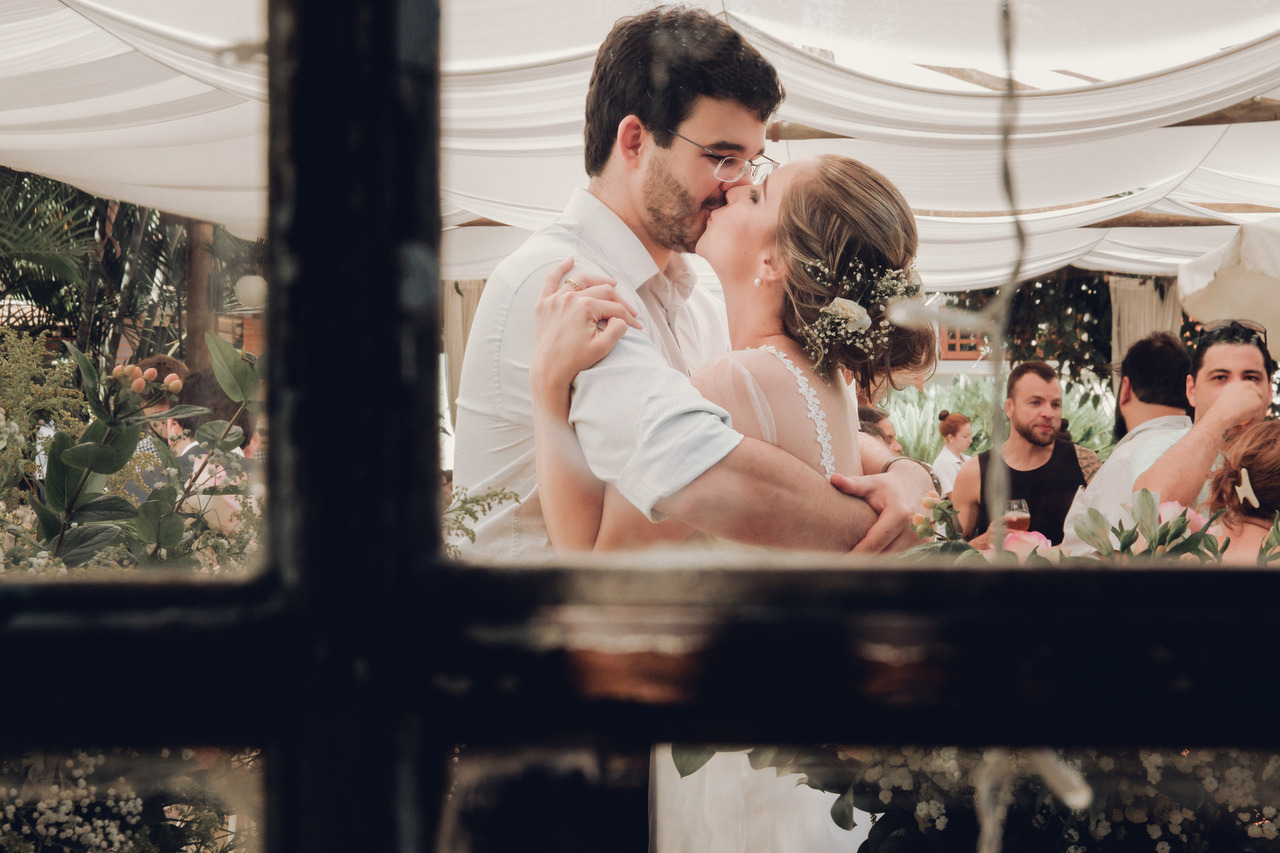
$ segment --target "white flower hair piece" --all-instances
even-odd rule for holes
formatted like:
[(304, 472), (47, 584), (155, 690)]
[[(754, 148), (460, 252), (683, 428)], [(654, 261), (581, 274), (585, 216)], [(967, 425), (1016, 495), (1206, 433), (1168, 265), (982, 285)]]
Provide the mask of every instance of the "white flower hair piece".
[[(844, 343), (861, 351), (870, 359), (889, 344), (892, 324), (883, 316), (892, 300), (918, 295), (920, 287), (912, 269), (867, 268), (861, 260), (855, 259), (845, 274), (837, 281), (824, 263), (807, 263), (803, 265), (805, 273), (831, 295), (831, 302), (822, 308), (817, 319), (803, 330), (806, 353), (821, 372), (825, 373), (825, 359), (836, 343)], [(877, 323), (871, 320), (872, 311), (882, 317)]]
[(1241, 484), (1235, 487), (1236, 494), (1241, 503), (1247, 502), (1252, 505), (1255, 509), (1260, 507), (1260, 503), (1253, 490), (1247, 468), (1240, 468)]

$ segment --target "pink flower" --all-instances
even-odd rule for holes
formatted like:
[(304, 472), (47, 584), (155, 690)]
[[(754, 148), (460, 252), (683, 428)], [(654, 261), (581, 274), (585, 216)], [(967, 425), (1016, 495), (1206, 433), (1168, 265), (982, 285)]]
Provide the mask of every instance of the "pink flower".
[(1207, 522), (1206, 518), (1195, 510), (1184, 507), (1177, 501), (1167, 501), (1159, 504), (1159, 519), (1161, 524), (1165, 524), (1177, 518), (1185, 509), (1188, 525), (1188, 533), (1200, 532), (1205, 526)]
[(1004, 542), (1004, 549), (1018, 555), (1019, 559), (1024, 559), (1038, 548), (1042, 557), (1052, 548), (1051, 542), (1042, 534), (1036, 531), (1012, 531), (1007, 533)]

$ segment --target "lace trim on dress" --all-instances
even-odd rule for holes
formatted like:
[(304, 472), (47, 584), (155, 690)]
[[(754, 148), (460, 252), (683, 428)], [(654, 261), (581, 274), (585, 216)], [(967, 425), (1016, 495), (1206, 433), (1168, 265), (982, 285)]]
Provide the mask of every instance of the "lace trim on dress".
[(812, 385), (801, 369), (796, 366), (787, 355), (771, 345), (763, 345), (757, 349), (769, 352), (776, 356), (796, 379), (799, 393), (805, 398), (809, 418), (815, 423), (817, 438), (822, 449), (821, 464), (824, 472), (828, 480), (835, 472), (835, 462), (831, 444), (831, 439), (824, 412), (818, 400), (817, 394)]

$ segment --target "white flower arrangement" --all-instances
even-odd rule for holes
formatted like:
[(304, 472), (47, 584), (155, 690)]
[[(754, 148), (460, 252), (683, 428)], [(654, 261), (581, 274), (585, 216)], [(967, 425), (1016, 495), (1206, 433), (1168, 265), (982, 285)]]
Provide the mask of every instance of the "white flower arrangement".
[[(838, 280), (824, 263), (808, 263), (803, 266), (805, 273), (831, 295), (831, 302), (821, 308), (818, 318), (804, 329), (806, 353), (821, 373), (826, 374), (826, 358), (836, 344), (842, 343), (858, 349), (872, 360), (888, 345), (893, 327), (883, 316), (893, 300), (916, 296), (920, 288), (910, 270), (898, 269), (869, 269), (859, 260), (855, 260), (845, 274)], [(877, 321), (872, 319), (873, 315), (882, 317)]]

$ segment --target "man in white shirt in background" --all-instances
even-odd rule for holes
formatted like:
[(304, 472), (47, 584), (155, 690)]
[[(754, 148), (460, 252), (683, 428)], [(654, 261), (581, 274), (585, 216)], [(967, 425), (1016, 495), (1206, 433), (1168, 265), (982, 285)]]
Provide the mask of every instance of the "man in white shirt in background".
[(784, 97), (773, 68), (724, 21), (700, 9), (657, 8), (617, 23), (599, 50), (587, 97), (585, 155), (589, 186), (574, 193), (564, 213), (497, 267), (485, 286), (467, 345), (457, 402), (455, 484), (475, 494), (494, 487), (516, 491), (521, 501), (500, 506), (477, 523), (475, 543), (459, 542), (465, 558), (520, 562), (551, 554), (536, 487), (534, 433), (529, 371), (534, 335), (534, 308), (549, 270), (572, 257), (575, 270), (615, 279), (618, 294), (638, 311), (643, 330), (629, 329), (606, 358), (577, 376), (570, 417), (589, 468), (654, 520), (670, 515), (712, 535), (746, 542), (802, 549), (848, 549), (855, 545), (904, 547), (915, 542), (908, 520), (931, 481), (926, 471), (905, 465), (859, 480), (866, 501), (841, 494), (806, 464), (771, 445), (745, 438), (731, 428), (727, 413), (700, 396), (687, 377), (706, 361), (730, 348), (722, 305), (700, 289), (682, 252), (692, 252), (712, 210), (723, 206), (727, 189), (763, 178), (774, 162), (763, 157), (766, 122)]
[(1120, 383), (1117, 395), (1115, 436), (1118, 442), (1109, 457), (1086, 487), (1078, 491), (1066, 517), (1062, 548), (1073, 556), (1086, 556), (1095, 553), (1076, 533), (1075, 524), (1092, 508), (1097, 509), (1112, 523), (1129, 517), (1135, 481), (1189, 430), (1192, 424), (1186, 393), (1186, 385), (1191, 363), (1185, 348), (1177, 338), (1166, 332), (1157, 332), (1131, 345), (1120, 366)]
[(1226, 442), (1249, 426), (1265, 418), (1271, 401), (1272, 379), (1276, 366), (1267, 346), (1267, 331), (1262, 325), (1250, 320), (1221, 320), (1203, 324), (1191, 359), (1190, 372), (1185, 381), (1186, 397), (1195, 410), (1194, 423), (1183, 436), (1134, 482), (1134, 492), (1145, 488), (1158, 496), (1161, 502), (1174, 501), (1188, 507), (1202, 502), (1202, 492)]

